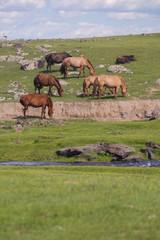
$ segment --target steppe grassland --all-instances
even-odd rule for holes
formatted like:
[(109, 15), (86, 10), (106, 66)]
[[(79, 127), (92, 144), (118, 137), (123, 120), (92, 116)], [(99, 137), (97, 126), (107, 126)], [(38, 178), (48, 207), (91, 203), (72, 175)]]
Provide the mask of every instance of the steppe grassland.
[[(121, 100), (128, 100), (137, 98), (142, 99), (152, 99), (159, 98), (159, 93), (160, 87), (155, 82), (159, 77), (159, 54), (157, 50), (160, 46), (160, 34), (150, 34), (146, 35), (120, 36), (104, 38), (74, 39), (68, 39), (64, 40), (60, 39), (42, 40), (32, 40), (25, 44), (22, 52), (30, 54), (24, 58), (28, 59), (32, 59), (36, 57), (44, 57), (45, 53), (40, 52), (36, 47), (46, 44), (53, 46), (49, 50), (49, 52), (69, 51), (72, 56), (79, 56), (83, 55), (91, 61), (96, 70), (95, 74), (108, 74), (115, 75), (106, 71), (110, 65), (114, 65), (117, 57), (124, 55), (129, 55), (134, 54), (137, 60), (137, 61), (124, 65), (134, 73), (132, 74), (123, 73), (119, 74), (123, 77), (128, 88), (128, 94), (127, 98), (121, 98)], [(6, 101), (14, 101), (14, 95), (8, 92), (9, 84), (15, 81), (19, 81), (21, 84), (21, 88), (30, 93), (34, 93), (33, 78), (39, 73), (46, 73), (46, 66), (39, 69), (28, 71), (20, 70), (20, 64), (13, 62), (15, 63), (2, 62), (0, 68), (1, 82), (0, 95), (11, 99)], [(69, 85), (63, 86), (64, 90), (64, 94), (63, 98), (53, 97), (53, 101), (91, 101), (91, 98), (86, 98), (78, 97), (79, 93), (82, 93), (82, 89), (83, 75), (79, 80), (76, 73), (69, 77)], [(10, 55), (8, 54), (16, 55), (16, 50), (12, 47), (1, 48), (0, 55)], [(51, 73), (56, 76), (58, 80), (64, 79), (59, 70), (61, 66), (52, 66), (53, 72)], [(105, 68), (96, 68), (99, 64), (104, 64)], [(113, 100), (107, 95), (102, 100)], [(48, 88), (43, 88), (42, 92), (48, 91)], [(86, 69), (86, 75), (90, 75), (88, 69)], [(74, 51), (76, 47), (79, 52)], [(120, 91), (118, 95), (122, 95)], [(71, 68), (70, 71), (74, 71)]]

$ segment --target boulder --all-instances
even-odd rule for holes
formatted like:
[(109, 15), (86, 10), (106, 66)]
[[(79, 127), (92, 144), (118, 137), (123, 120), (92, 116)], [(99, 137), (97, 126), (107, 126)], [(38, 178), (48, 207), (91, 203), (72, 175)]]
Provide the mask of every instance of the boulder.
[(8, 56), (0, 56), (0, 62), (2, 62), (6, 61)]
[(43, 58), (36, 58), (32, 60), (26, 60), (18, 62), (21, 64), (21, 69), (25, 71), (30, 70), (37, 69), (41, 68), (45, 66), (45, 62)]
[(21, 56), (9, 55), (7, 61), (8, 62), (19, 62), (19, 61), (24, 59), (25, 58)]
[(111, 154), (113, 154), (121, 159), (125, 158), (129, 155), (128, 154), (135, 151), (135, 149), (134, 147), (130, 147), (122, 144), (112, 144), (105, 142), (106, 143), (95, 144), (82, 146), (76, 147), (67, 148), (59, 149), (57, 152), (58, 155), (63, 156), (70, 157), (82, 154), (82, 153), (95, 152), (99, 152), (103, 151), (107, 152)]
[(134, 73), (130, 70), (129, 70), (126, 68), (120, 65), (112, 65), (108, 67), (107, 71), (115, 73), (122, 73), (123, 72), (132, 74)]
[(157, 108), (153, 110), (151, 116), (150, 115), (150, 120), (152, 120), (160, 118), (160, 108)]

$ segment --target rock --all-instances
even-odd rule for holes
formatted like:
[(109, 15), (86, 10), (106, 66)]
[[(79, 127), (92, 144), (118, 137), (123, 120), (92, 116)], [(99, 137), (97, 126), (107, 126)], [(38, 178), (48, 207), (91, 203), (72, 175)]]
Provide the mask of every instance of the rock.
[(102, 68), (106, 67), (102, 64), (101, 64), (97, 66), (95, 67), (97, 68)]
[(5, 97), (0, 97), (0, 101), (1, 101), (5, 100)]
[(106, 151), (117, 156), (121, 158), (125, 158), (129, 155), (128, 154), (135, 151), (135, 148), (134, 147), (130, 147), (126, 145), (120, 144), (113, 144), (107, 143), (106, 146)]
[(119, 65), (113, 65), (109, 66), (109, 68), (107, 70), (107, 71), (115, 73), (122, 73), (123, 72), (132, 74), (134, 73), (130, 70), (129, 70), (123, 66)]
[(71, 83), (66, 82), (68, 81), (61, 80), (58, 82), (62, 85), (66, 86), (70, 84)]
[(19, 62), (19, 61), (24, 59), (24, 57), (20, 56), (9, 55), (7, 59), (7, 62)]
[(0, 56), (0, 62), (3, 62), (7, 60), (8, 56)]
[(44, 59), (40, 58), (36, 58), (32, 60), (26, 60), (18, 62), (22, 65), (21, 68), (21, 69), (25, 71), (30, 70), (38, 69), (43, 67), (45, 66), (45, 62)]
[(153, 112), (152, 110), (152, 113), (150, 117), (150, 120), (152, 120), (160, 118), (160, 108), (156, 108)]
[(25, 46), (20, 43), (16, 43), (15, 45), (14, 43), (14, 48), (20, 49), (24, 47)]
[(121, 114), (122, 118), (126, 118), (127, 117), (129, 113), (127, 112), (125, 112)]
[(156, 84), (160, 85), (160, 78), (156, 80)]
[(57, 154), (61, 156), (71, 157), (74, 156), (82, 154), (82, 153), (95, 152), (105, 151), (115, 155), (119, 157), (119, 158), (123, 158), (127, 157), (130, 152), (134, 152), (135, 150), (135, 148), (133, 147), (129, 147), (125, 145), (121, 144), (112, 144), (105, 142), (106, 143), (95, 144), (82, 146), (78, 147), (64, 148), (57, 151)]

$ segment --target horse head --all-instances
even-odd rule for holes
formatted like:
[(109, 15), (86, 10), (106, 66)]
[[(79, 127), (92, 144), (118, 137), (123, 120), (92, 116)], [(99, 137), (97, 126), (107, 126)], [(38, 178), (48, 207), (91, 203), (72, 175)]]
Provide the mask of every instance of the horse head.
[(48, 114), (50, 118), (53, 118), (53, 114), (54, 110), (53, 107), (48, 109)]
[(59, 90), (58, 88), (58, 93), (62, 98), (63, 94), (63, 89), (61, 88)]

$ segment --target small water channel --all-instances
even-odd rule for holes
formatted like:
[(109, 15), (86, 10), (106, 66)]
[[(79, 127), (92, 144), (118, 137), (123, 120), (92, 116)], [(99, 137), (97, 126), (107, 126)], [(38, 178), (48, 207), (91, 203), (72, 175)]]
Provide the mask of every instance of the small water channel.
[(59, 162), (35, 161), (29, 161), (25, 162), (21, 161), (6, 161), (8, 162), (1, 161), (0, 164), (2, 166), (101, 166), (124, 167), (160, 167), (160, 159), (156, 160), (143, 160), (141, 159), (137, 160), (136, 158), (136, 161), (132, 161), (126, 162), (122, 161), (104, 162)]

